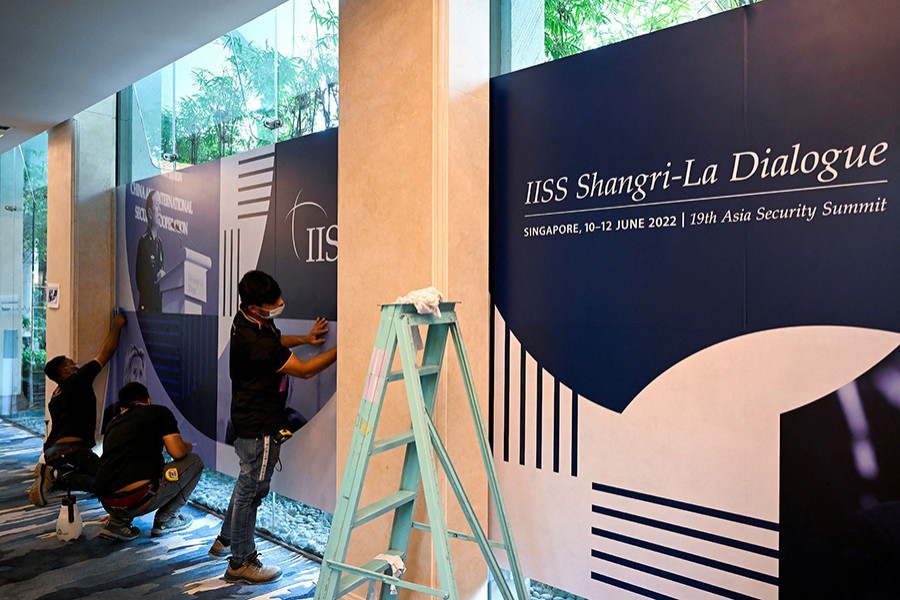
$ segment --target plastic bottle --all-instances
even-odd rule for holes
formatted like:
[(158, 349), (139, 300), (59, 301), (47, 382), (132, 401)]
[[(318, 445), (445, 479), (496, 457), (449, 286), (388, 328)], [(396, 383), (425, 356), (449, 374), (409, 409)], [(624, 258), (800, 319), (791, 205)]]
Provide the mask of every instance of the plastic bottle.
[(83, 525), (79, 510), (74, 497), (70, 495), (62, 498), (60, 514), (57, 520), (56, 531), (57, 538), (61, 541), (73, 541), (79, 538), (83, 529)]

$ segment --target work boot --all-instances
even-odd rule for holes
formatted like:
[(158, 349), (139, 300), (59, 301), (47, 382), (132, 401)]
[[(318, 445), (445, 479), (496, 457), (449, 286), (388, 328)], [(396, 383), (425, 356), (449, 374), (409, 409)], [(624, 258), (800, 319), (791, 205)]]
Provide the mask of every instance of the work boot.
[(224, 578), (227, 582), (234, 583), (241, 583), (250, 585), (265, 584), (271, 583), (281, 578), (282, 573), (280, 568), (273, 566), (263, 566), (258, 557), (258, 553), (254, 552), (251, 556), (246, 559), (243, 564), (237, 565), (230, 560)]
[(123, 541), (131, 541), (140, 537), (140, 529), (127, 521), (117, 521), (111, 518), (104, 527), (99, 531), (98, 536), (102, 538)]
[(155, 519), (151, 532), (151, 537), (158, 537), (186, 529), (192, 524), (193, 519), (190, 515), (178, 514), (160, 521)]
[(34, 481), (29, 490), (29, 498), (33, 505), (37, 507), (44, 507), (47, 503), (47, 496), (53, 487), (54, 481), (52, 469), (43, 463), (37, 463), (34, 468)]
[(227, 558), (230, 554), (230, 542), (225, 542), (221, 536), (217, 536), (213, 544), (208, 551), (208, 555), (213, 558)]

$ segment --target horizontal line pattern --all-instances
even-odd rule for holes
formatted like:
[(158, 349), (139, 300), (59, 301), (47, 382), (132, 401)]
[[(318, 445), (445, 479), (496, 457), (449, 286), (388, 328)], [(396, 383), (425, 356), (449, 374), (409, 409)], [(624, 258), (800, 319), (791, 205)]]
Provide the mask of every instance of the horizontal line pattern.
[(238, 201), (238, 206), (241, 206), (263, 202), (267, 202), (271, 200), (270, 196), (263, 196), (265, 197), (254, 198), (243, 200)]
[(592, 486), (593, 490), (655, 503), (683, 510), (690, 511), (737, 522), (778, 532), (780, 526), (776, 523), (743, 515), (661, 497), (593, 482)]
[(274, 161), (275, 152), (265, 153), (238, 160), (238, 165), (245, 165), (267, 159), (271, 159), (271, 161)]
[(237, 211), (236, 215), (238, 220), (267, 216), (272, 198), (274, 182), (275, 158), (273, 153), (266, 153), (239, 161), (236, 176), (237, 189), (234, 199), (236, 203)]
[(738, 599), (751, 598), (776, 598), (778, 594), (778, 575), (777, 524), (766, 520), (674, 499), (594, 482), (591, 510), (595, 517), (591, 530), (594, 541), (590, 556), (596, 560), (590, 575), (603, 589), (610, 586), (649, 598), (717, 597)]

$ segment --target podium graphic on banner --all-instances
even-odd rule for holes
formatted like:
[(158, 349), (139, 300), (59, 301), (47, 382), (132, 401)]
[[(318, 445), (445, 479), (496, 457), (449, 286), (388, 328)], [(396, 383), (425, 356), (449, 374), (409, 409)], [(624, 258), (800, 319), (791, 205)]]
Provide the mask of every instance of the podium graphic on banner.
[(188, 248), (184, 248), (184, 260), (166, 273), (160, 280), (160, 286), (162, 297), (162, 311), (167, 313), (186, 314), (202, 314), (203, 305), (207, 302), (207, 274), (212, 265), (211, 258)]

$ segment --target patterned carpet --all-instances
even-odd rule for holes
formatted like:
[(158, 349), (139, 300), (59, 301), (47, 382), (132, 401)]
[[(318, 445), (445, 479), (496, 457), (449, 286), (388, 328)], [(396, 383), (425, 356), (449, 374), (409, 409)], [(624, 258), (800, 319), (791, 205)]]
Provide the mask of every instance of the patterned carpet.
[(221, 519), (192, 507), (187, 508), (195, 520), (188, 530), (160, 538), (149, 538), (153, 514), (134, 520), (142, 532), (140, 539), (127, 543), (111, 541), (97, 537), (105, 513), (95, 498), (80, 495), (78, 504), (84, 524), (82, 536), (73, 542), (61, 542), (56, 538), (55, 523), (60, 511), (59, 497), (38, 509), (29, 503), (27, 491), (33, 480), (32, 469), (40, 453), (41, 438), (0, 420), (0, 598), (20, 600), (63, 600), (89, 598), (99, 600), (192, 598), (196, 600), (287, 600), (313, 597), (319, 569), (318, 564), (274, 543), (256, 539), (264, 564), (277, 564), (286, 575), (279, 581), (265, 586), (232, 585), (223, 580), (226, 561), (209, 558), (206, 553), (220, 527)]

